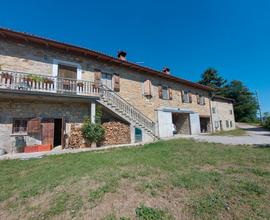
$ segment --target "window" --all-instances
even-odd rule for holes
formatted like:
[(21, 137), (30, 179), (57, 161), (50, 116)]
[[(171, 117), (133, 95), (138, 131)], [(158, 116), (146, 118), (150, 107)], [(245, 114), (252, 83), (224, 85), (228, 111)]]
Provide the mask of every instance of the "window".
[(101, 80), (102, 84), (106, 86), (111, 89), (112, 89), (112, 79), (113, 75), (109, 73), (102, 73)]
[(26, 133), (27, 131), (27, 123), (28, 119), (14, 119), (13, 122), (12, 133)]
[(231, 120), (230, 122), (230, 126), (232, 129), (233, 125), (233, 122)]
[(197, 103), (200, 105), (205, 105), (205, 100), (204, 96), (200, 95), (197, 94), (197, 100), (198, 98)]
[(214, 107), (212, 107), (212, 113), (215, 114), (216, 112), (216, 108)]
[(232, 109), (231, 111), (230, 109), (230, 115), (234, 114), (233, 113)]
[(169, 94), (168, 87), (166, 86), (162, 86), (162, 98), (165, 99), (169, 99)]
[(216, 129), (219, 128), (219, 121), (215, 121), (215, 127)]
[(229, 122), (230, 121), (226, 120), (226, 127), (229, 128)]
[(189, 93), (186, 89), (183, 93), (183, 102), (185, 103), (189, 103), (190, 101), (189, 97)]

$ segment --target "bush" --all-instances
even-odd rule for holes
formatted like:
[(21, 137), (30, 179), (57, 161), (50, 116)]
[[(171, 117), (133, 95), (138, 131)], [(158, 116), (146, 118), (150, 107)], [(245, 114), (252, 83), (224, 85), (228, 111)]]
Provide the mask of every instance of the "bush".
[(264, 120), (263, 125), (264, 127), (270, 129), (270, 117), (268, 117)]
[(93, 142), (98, 143), (103, 139), (105, 134), (105, 129), (100, 125), (102, 124), (96, 123), (91, 123), (91, 121), (89, 117), (85, 117), (84, 120), (82, 128), (82, 132), (84, 136), (88, 141), (92, 143)]

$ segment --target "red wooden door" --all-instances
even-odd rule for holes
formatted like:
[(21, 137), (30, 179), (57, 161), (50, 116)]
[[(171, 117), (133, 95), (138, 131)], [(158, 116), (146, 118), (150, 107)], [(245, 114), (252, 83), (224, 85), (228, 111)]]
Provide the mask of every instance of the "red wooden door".
[(54, 141), (54, 119), (43, 119), (42, 124), (42, 144), (52, 144), (53, 147)]

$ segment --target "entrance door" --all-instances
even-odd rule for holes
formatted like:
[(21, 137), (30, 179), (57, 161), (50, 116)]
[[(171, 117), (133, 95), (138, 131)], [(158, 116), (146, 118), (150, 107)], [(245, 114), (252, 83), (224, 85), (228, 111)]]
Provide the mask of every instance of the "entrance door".
[(42, 122), (42, 144), (52, 144), (53, 147), (54, 141), (54, 119), (43, 119)]
[(220, 122), (220, 130), (223, 131), (222, 120), (220, 120), (219, 124)]

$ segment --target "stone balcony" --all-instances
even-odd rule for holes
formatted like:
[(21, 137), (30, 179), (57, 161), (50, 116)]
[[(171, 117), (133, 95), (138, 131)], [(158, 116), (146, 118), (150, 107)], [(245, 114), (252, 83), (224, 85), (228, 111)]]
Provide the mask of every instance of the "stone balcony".
[(100, 93), (99, 85), (97, 85), (91, 81), (72, 79), (67, 78), (36, 74), (31, 74), (22, 72), (8, 71), (4, 70), (0, 70), (0, 92), (20, 94), (43, 95), (55, 96), (76, 97), (90, 98), (99, 97)]

